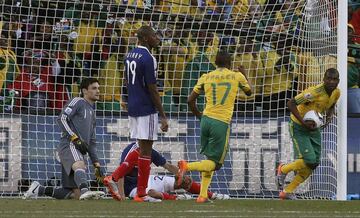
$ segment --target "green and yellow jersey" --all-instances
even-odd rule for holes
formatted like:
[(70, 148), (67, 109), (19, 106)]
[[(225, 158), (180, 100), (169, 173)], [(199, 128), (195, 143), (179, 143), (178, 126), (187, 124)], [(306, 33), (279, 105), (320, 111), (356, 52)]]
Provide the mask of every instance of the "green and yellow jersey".
[(186, 66), (186, 60), (189, 50), (186, 45), (186, 43), (181, 40), (178, 44), (173, 42), (168, 46), (183, 48), (185, 53), (186, 54), (181, 54), (171, 55), (173, 54), (164, 55), (165, 73), (165, 84), (166, 86), (165, 91), (169, 90), (167, 89), (172, 89), (174, 94), (180, 94), (182, 82), (183, 74), (184, 71)]
[(12, 83), (20, 72), (20, 70), (16, 62), (16, 56), (14, 52), (12, 50), (8, 49), (4, 49), (0, 48), (0, 92), (8, 86), (8, 84)]
[[(325, 90), (324, 82), (320, 84), (309, 88), (305, 90), (294, 98), (300, 115), (302, 118), (309, 110), (314, 110), (320, 113), (323, 113), (334, 105), (335, 105), (340, 96), (340, 89), (335, 89), (332, 93), (330, 97)], [(295, 122), (301, 125), (300, 121), (297, 120), (293, 114), (291, 114), (291, 119)]]
[(243, 66), (246, 71), (246, 75), (247, 75), (249, 81), (253, 88), (253, 95), (249, 96), (245, 96), (247, 95), (242, 91), (239, 92), (237, 98), (242, 101), (248, 100), (252, 100), (254, 99), (256, 95), (260, 95), (262, 92), (263, 83), (264, 75), (263, 64), (261, 59), (259, 55), (254, 55), (254, 53), (250, 53), (244, 52), (243, 53), (239, 53), (235, 55), (233, 63), (234, 66), (233, 69), (237, 69), (241, 66)]
[(263, 63), (265, 70), (264, 69), (265, 76), (263, 92), (264, 96), (269, 96), (273, 94), (279, 93), (291, 89), (293, 78), (294, 80), (294, 74), (291, 72), (289, 72), (283, 67), (280, 69), (277, 68), (277, 63), (281, 57), (275, 50), (271, 50), (267, 51), (262, 51), (260, 52), (260, 56), (263, 61)]
[(241, 73), (232, 71), (228, 69), (224, 68), (219, 68), (207, 74), (203, 74), (198, 81), (193, 91), (200, 95), (202, 91), (205, 93), (206, 101), (206, 107), (202, 114), (211, 118), (222, 121), (226, 123), (230, 123), (232, 117), (234, 105), (238, 90), (239, 87), (246, 92), (250, 91), (251, 89), (246, 79)]
[(80, 22), (79, 26), (77, 28), (77, 32), (78, 36), (74, 41), (74, 50), (77, 54), (78, 53), (92, 52), (92, 47), (94, 43), (94, 39), (97, 38), (101, 40), (102, 36), (101, 38), (103, 28), (97, 27), (96, 25), (96, 21), (93, 20), (88, 23)]

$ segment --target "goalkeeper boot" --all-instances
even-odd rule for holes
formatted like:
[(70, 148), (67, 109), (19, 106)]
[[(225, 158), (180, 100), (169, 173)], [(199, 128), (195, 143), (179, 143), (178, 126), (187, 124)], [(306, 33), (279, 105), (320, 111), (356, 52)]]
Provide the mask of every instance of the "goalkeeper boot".
[(286, 174), (281, 171), (281, 169), (284, 164), (282, 163), (281, 162), (277, 168), (276, 182), (278, 190), (282, 190), (284, 188), (285, 182)]
[(79, 201), (80, 200), (95, 200), (100, 199), (100, 196), (105, 196), (105, 193), (101, 191), (92, 191), (88, 190), (84, 192), (80, 195)]
[(212, 198), (211, 196), (211, 200), (229, 200), (230, 198), (230, 196), (226, 194), (216, 193), (217, 192), (213, 193)]
[(177, 184), (180, 188), (182, 184), (184, 179), (184, 176), (187, 170), (187, 161), (183, 160), (181, 160), (178, 162), (178, 166), (179, 170), (177, 176)]
[(94, 193), (93, 198), (91, 199), (95, 200), (104, 199), (105, 197), (105, 193), (102, 191), (93, 191)]
[(24, 194), (22, 198), (25, 199), (37, 198), (38, 196), (39, 189), (40, 185), (40, 183), (36, 181), (32, 182), (29, 188)]
[(103, 181), (103, 184), (107, 187), (109, 192), (112, 196), (112, 198), (116, 200), (121, 201), (121, 197), (118, 190), (118, 187), (115, 181), (113, 181), (111, 174), (110, 176), (106, 176)]
[(206, 198), (199, 196), (196, 201), (196, 203), (214, 203), (212, 201), (207, 198)]
[(293, 193), (286, 193), (285, 191), (281, 191), (279, 194), (279, 198), (282, 200), (297, 200), (297, 198), (295, 194)]

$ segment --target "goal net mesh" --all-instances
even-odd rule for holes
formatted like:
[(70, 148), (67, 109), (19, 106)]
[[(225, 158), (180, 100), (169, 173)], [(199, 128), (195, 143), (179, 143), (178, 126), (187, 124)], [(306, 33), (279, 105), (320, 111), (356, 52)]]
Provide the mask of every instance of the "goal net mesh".
[[(122, 95), (124, 88), (124, 55), (137, 45), (136, 31), (142, 25), (149, 25), (154, 28), (161, 39), (161, 45), (152, 51), (158, 62), (158, 85), (163, 105), (170, 122), (169, 133), (159, 133), (159, 139), (153, 146), (173, 164), (182, 159), (193, 161), (204, 159), (200, 152), (200, 122), (191, 114), (187, 105), (187, 97), (201, 75), (216, 69), (215, 56), (219, 50), (226, 50), (232, 54), (232, 69), (237, 70), (242, 66), (253, 88), (253, 95), (249, 97), (239, 91), (234, 109), (228, 153), (223, 167), (214, 174), (210, 190), (241, 198), (277, 198), (278, 194), (275, 181), (277, 164), (293, 161), (293, 148), (288, 125), (289, 117), (286, 102), (306, 88), (320, 83), (327, 68), (336, 67), (337, 31), (337, 0), (331, 0), (191, 0), (177, 0), (143, 1), (139, 0), (75, 1), (17, 1), (1, 0), (0, 74), (1, 89), (0, 148), (0, 196), (17, 196), (27, 189), (30, 182), (35, 180), (50, 186), (60, 186), (61, 168), (56, 149), (61, 134), (55, 120), (66, 101), (79, 95), (79, 83), (82, 78), (91, 76), (100, 79), (101, 99), (96, 105), (97, 115), (96, 137), (98, 144), (98, 154), (106, 172), (111, 173), (118, 165), (121, 152), (130, 143), (127, 113), (123, 108)], [(303, 198), (331, 198), (336, 194), (337, 126), (335, 117), (332, 124), (323, 130), (321, 163), (310, 178), (295, 192)], [(89, 161), (88, 174), (90, 183), (95, 189), (98, 185), (94, 180), (93, 169)], [(206, 100), (201, 96), (197, 103), (202, 111)], [(164, 173), (163, 169), (152, 166), (152, 173)], [(191, 173), (194, 179), (199, 180), (199, 174)], [(285, 181), (290, 182), (294, 175), (289, 175)]]

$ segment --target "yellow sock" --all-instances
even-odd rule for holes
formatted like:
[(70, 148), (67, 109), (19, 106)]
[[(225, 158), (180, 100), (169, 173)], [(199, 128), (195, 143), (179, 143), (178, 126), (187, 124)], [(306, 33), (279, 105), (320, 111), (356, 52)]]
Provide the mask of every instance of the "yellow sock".
[(288, 164), (283, 165), (281, 169), (282, 173), (285, 173), (286, 174), (292, 171), (299, 171), (299, 170), (304, 168), (307, 167), (303, 159), (296, 159), (296, 160)]
[(187, 164), (187, 170), (190, 171), (208, 172), (214, 171), (216, 166), (216, 163), (214, 161), (210, 160), (203, 160), (199, 162), (192, 162)]
[(291, 182), (284, 190), (286, 193), (290, 193), (294, 192), (295, 189), (302, 183), (311, 175), (312, 171), (310, 168), (306, 167), (300, 170), (299, 170), (297, 174)]
[(204, 198), (208, 198), (208, 188), (211, 182), (214, 171), (210, 171), (212, 172), (203, 172), (201, 173), (202, 177), (201, 182), (201, 187), (199, 196)]

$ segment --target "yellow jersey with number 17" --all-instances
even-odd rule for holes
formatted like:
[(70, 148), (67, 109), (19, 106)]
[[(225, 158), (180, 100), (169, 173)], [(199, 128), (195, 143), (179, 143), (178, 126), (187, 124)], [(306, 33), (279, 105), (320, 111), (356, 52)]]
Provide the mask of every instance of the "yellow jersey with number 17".
[(230, 123), (232, 116), (234, 107), (234, 103), (236, 98), (239, 86), (245, 93), (251, 90), (250, 86), (248, 82), (245, 77), (241, 73), (232, 71), (226, 68), (217, 68), (217, 69), (207, 74), (203, 74), (199, 79), (193, 90), (195, 92), (198, 94), (204, 92), (206, 99), (206, 105), (203, 114), (211, 118), (222, 121), (226, 123)]

